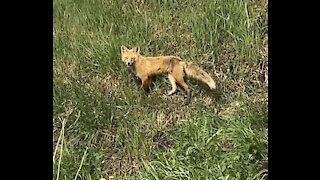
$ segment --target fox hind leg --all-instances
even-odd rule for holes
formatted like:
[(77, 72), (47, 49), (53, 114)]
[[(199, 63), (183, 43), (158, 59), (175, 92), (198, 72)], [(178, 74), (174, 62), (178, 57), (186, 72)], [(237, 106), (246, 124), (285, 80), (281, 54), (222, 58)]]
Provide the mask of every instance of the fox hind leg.
[(170, 74), (168, 74), (168, 78), (172, 86), (172, 90), (167, 94), (169, 96), (176, 92), (177, 91), (177, 87), (175, 78)]
[(186, 91), (187, 95), (185, 105), (186, 105), (190, 103), (191, 95), (191, 94), (190, 90), (188, 86), (185, 82), (183, 78), (181, 79), (177, 79), (177, 83)]
[(191, 95), (190, 89), (189, 88), (187, 84), (185, 83), (184, 78), (185, 74), (183, 68), (183, 66), (175, 66), (173, 69), (171, 74), (174, 78), (176, 82), (180, 86), (184, 89), (187, 94), (185, 105), (186, 103), (186, 105), (190, 103)]

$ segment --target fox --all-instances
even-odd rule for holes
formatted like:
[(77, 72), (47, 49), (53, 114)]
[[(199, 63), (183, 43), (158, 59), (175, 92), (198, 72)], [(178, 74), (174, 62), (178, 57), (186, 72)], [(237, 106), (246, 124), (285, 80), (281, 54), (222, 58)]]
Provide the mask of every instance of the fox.
[(169, 96), (177, 92), (177, 84), (183, 88), (186, 92), (187, 96), (185, 104), (189, 104), (191, 97), (191, 92), (189, 88), (184, 79), (186, 77), (190, 77), (197, 80), (201, 81), (209, 86), (210, 89), (212, 90), (216, 89), (216, 84), (214, 80), (210, 76), (210, 75), (201, 68), (194, 64), (183, 60), (177, 56), (165, 56), (147, 57), (140, 54), (140, 47), (135, 47), (131, 49), (123, 45), (121, 47), (121, 59), (127, 66), (127, 67), (132, 69), (136, 75), (141, 81), (141, 88), (148, 92), (150, 89), (151, 78), (155, 76), (163, 75), (167, 75), (168, 78), (171, 84), (172, 88), (167, 94)]

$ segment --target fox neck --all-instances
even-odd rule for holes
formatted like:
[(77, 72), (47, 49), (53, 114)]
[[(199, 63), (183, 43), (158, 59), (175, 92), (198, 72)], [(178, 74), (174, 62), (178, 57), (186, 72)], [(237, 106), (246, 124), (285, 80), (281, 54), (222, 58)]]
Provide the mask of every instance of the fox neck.
[(143, 60), (142, 61), (143, 57), (139, 54), (136, 59), (134, 63), (133, 63), (131, 67), (130, 65), (130, 69), (134, 72), (136, 73), (136, 69), (138, 68), (136, 68), (138, 63), (139, 65)]
[(148, 58), (142, 55), (138, 55), (136, 61), (135, 65), (136, 64), (139, 64), (143, 62)]
[(137, 57), (136, 61), (138, 62), (142, 60), (142, 59), (145, 57), (139, 54)]
[(158, 57), (148, 56), (138, 55), (137, 60), (139, 62), (145, 61), (148, 60), (146, 61), (151, 60)]

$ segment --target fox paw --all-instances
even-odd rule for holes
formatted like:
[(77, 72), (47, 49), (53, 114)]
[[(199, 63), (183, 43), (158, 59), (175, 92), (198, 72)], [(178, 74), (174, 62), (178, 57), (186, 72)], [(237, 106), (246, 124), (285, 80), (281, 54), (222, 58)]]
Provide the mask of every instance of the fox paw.
[(186, 99), (188, 100), (185, 100), (184, 104), (185, 106), (190, 104), (190, 99)]
[(170, 96), (174, 93), (170, 92), (166, 94), (168, 95), (166, 96)]
[(188, 94), (186, 98), (185, 96), (185, 101), (184, 105), (186, 105), (190, 104), (192, 95), (190, 94), (189, 96)]
[(175, 93), (176, 91), (171, 90), (171, 91), (167, 93), (167, 96), (169, 96)]

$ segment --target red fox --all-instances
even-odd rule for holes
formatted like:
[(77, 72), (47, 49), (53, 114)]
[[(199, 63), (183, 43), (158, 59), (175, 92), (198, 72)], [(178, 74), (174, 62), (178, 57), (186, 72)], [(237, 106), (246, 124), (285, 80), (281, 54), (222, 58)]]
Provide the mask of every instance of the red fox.
[(190, 102), (191, 95), (190, 90), (184, 79), (185, 76), (188, 76), (203, 82), (207, 84), (211, 89), (216, 89), (216, 84), (214, 80), (203, 70), (199, 67), (193, 64), (188, 62), (184, 62), (180, 57), (174, 56), (143, 57), (140, 53), (140, 48), (138, 47), (129, 50), (126, 46), (121, 46), (121, 51), (122, 61), (126, 63), (126, 65), (134, 70), (137, 76), (141, 79), (142, 83), (142, 88), (146, 91), (148, 91), (150, 85), (151, 77), (166, 74), (172, 86), (172, 90), (166, 95), (171, 95), (177, 91), (177, 87), (176, 83), (182, 87), (186, 91), (187, 95), (187, 99), (186, 104)]

